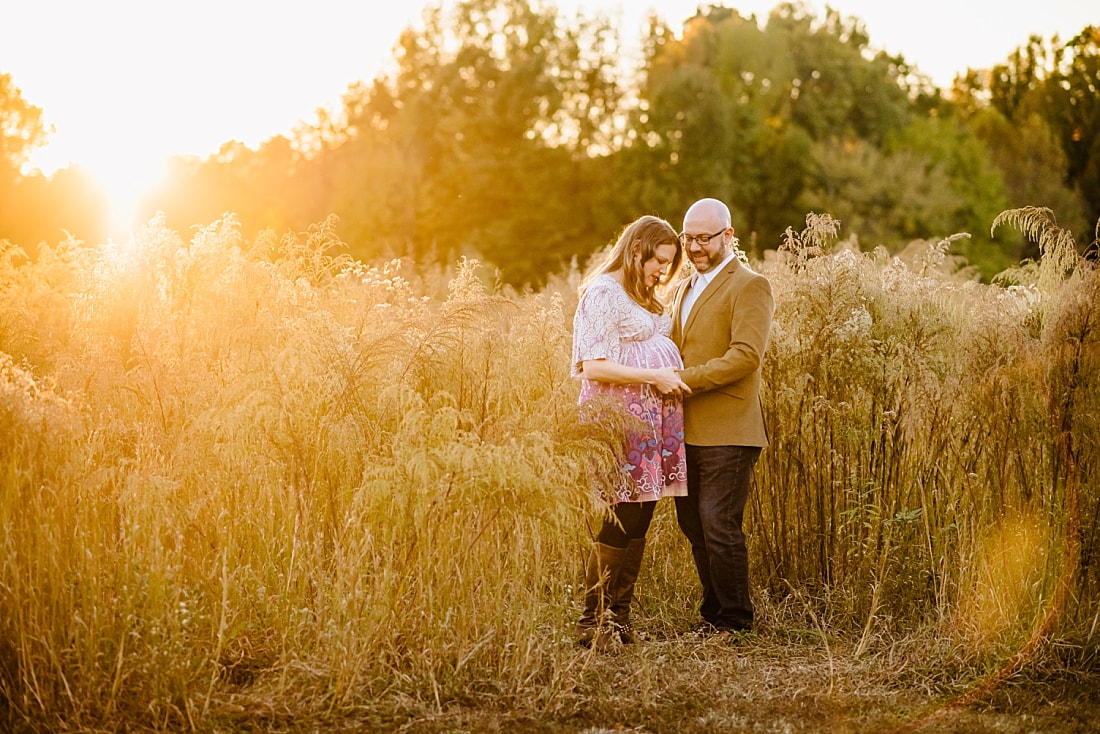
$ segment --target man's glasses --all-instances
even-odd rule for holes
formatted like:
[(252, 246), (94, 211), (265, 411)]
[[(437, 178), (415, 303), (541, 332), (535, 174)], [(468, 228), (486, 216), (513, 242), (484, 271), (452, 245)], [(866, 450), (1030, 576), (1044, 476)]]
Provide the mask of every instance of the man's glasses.
[(685, 247), (691, 246), (690, 245), (693, 240), (701, 246), (705, 247), (709, 244), (710, 240), (724, 233), (727, 228), (724, 228), (713, 234), (693, 235), (682, 233), (678, 236), (680, 241)]

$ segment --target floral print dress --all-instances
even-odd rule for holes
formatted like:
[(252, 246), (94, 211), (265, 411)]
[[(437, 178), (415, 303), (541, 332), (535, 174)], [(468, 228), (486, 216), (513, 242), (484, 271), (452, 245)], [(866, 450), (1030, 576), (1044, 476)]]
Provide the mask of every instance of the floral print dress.
[[(598, 395), (611, 395), (622, 399), (625, 409), (641, 422), (626, 435), (625, 462), (616, 487), (597, 487), (602, 499), (610, 503), (654, 501), (663, 496), (683, 496), (687, 495), (683, 408), (681, 399), (662, 396), (654, 386), (643, 383), (618, 385), (583, 379), (579, 402), (583, 404)], [(666, 314), (654, 314), (635, 302), (614, 278), (605, 274), (594, 278), (580, 299), (574, 318), (572, 376), (580, 379), (583, 361), (603, 359), (638, 368), (683, 367), (679, 352), (670, 338), (671, 318)]]

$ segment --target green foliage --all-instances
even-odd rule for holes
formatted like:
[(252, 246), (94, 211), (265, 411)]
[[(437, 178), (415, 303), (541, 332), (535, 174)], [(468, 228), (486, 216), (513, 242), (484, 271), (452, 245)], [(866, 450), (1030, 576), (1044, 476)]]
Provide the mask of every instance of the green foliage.
[(829, 211), (846, 224), (848, 230), (856, 234), (866, 247), (884, 246), (896, 251), (928, 232), (957, 231), (958, 220), (952, 222), (951, 211), (956, 205), (948, 176), (942, 167), (915, 151), (903, 149), (887, 153), (864, 141), (852, 140), (843, 142), (832, 140), (814, 146), (814, 182), (801, 199), (805, 209), (813, 211)]
[[(984, 225), (1006, 207), (1007, 199), (1001, 173), (992, 163), (986, 148), (972, 132), (955, 120), (936, 118), (924, 118), (915, 120), (890, 140), (886, 149), (908, 151), (917, 155), (924, 166), (937, 168), (944, 173), (946, 190), (941, 192), (948, 200), (941, 203), (935, 211), (941, 218), (941, 229), (922, 229), (940, 235), (963, 231), (971, 235), (959, 252), (988, 279), (1019, 261), (1013, 257), (1015, 246), (1009, 247), (986, 234)], [(901, 209), (909, 210), (909, 203), (900, 198)]]
[(903, 58), (876, 51), (861, 22), (830, 9), (818, 18), (802, 5), (781, 4), (762, 22), (726, 7), (708, 6), (686, 21), (679, 35), (654, 17), (636, 69), (617, 51), (624, 43), (607, 18), (563, 17), (552, 8), (509, 0), (469, 0), (430, 8), (422, 28), (408, 28), (395, 47), (395, 70), (369, 82), (351, 85), (339, 110), (320, 112), (289, 139), (277, 137), (254, 150), (232, 143), (207, 160), (180, 161), (165, 187), (147, 202), (147, 211), (165, 210), (172, 226), (184, 227), (234, 211), (249, 237), (265, 228), (298, 231), (335, 213), (341, 235), (358, 258), (408, 257), (425, 266), (471, 255), (498, 268), (505, 283), (538, 286), (563, 265), (598, 250), (621, 223), (647, 211), (674, 220), (698, 197), (715, 196), (728, 202), (746, 250), (758, 257), (780, 245), (782, 234), (809, 210), (832, 211), (859, 237), (899, 252), (911, 243), (969, 232), (957, 250), (985, 280), (1035, 254), (1010, 232), (990, 238), (985, 226), (1000, 210), (1013, 206), (1050, 206), (1074, 229), (1091, 220), (1077, 138), (1089, 138), (1090, 100), (1076, 91), (1089, 88), (1092, 52), (1087, 32), (1066, 46), (1035, 41), (995, 74), (991, 87), (976, 71), (958, 81), (948, 102)]
[(1058, 133), (1069, 162), (1067, 178), (1085, 197), (1090, 206), (1089, 221), (1100, 219), (1100, 26), (1089, 26), (1060, 49), (1060, 62), (1055, 71), (1046, 81), (1050, 103), (1043, 108)]
[(910, 70), (903, 59), (872, 52), (870, 40), (858, 18), (843, 18), (835, 9), (828, 9), (824, 18), (819, 20), (798, 4), (783, 3), (777, 6), (768, 19), (767, 32), (782, 38), (795, 64), (795, 77), (783, 79), (782, 89), (798, 89), (792, 96), (793, 121), (807, 130), (814, 141), (833, 136), (844, 137), (849, 135), (879, 143), (892, 133), (905, 125), (912, 114), (908, 74)]
[[(608, 147), (609, 124), (622, 92), (610, 72), (615, 66), (611, 53), (617, 42), (606, 21), (581, 22), (567, 27), (550, 12), (533, 10), (527, 3), (482, 1), (459, 3), (449, 17), (435, 12), (422, 35), (410, 32), (401, 40), (400, 69), (392, 79), (378, 79), (361, 104), (362, 114), (349, 120), (359, 136), (403, 151), (406, 202), (392, 213), (406, 241), (398, 251), (419, 260), (474, 252), (499, 266), (508, 281), (519, 284), (541, 281), (575, 255), (577, 238), (594, 231), (588, 201), (560, 196), (547, 196), (547, 192), (591, 188), (583, 158), (591, 151)], [(513, 249), (515, 242), (531, 243), (519, 257)], [(358, 203), (361, 198), (352, 192), (347, 198)]]
[(92, 243), (106, 240), (108, 203), (107, 198), (86, 170), (76, 166), (70, 166), (59, 170), (48, 177), (37, 172), (15, 178), (10, 184), (0, 183), (0, 238), (23, 244), (33, 254), (37, 245), (53, 244), (69, 239)]
[[(928, 236), (927, 219), (937, 217), (932, 208), (948, 203), (942, 195), (945, 182), (967, 192), (996, 184), (993, 180), (974, 181), (941, 150), (917, 150), (927, 160), (915, 171), (906, 170), (917, 160), (896, 158), (892, 181), (904, 187), (892, 191), (881, 179), (882, 157), (897, 153), (888, 144), (912, 126), (922, 107), (917, 88), (910, 88), (909, 69), (902, 59), (870, 54), (867, 36), (856, 19), (845, 19), (831, 9), (820, 22), (800, 6), (785, 4), (774, 9), (765, 26), (726, 8), (712, 7), (687, 21), (682, 39), (671, 38), (655, 28), (649, 45), (653, 50), (644, 87), (645, 106), (638, 122), (644, 128), (632, 150), (632, 170), (648, 170), (641, 199), (648, 208), (678, 211), (700, 196), (718, 196), (732, 205), (735, 226), (745, 232), (750, 251), (758, 254), (779, 245), (780, 235), (809, 208), (852, 211), (846, 219), (871, 225), (859, 232), (896, 243), (906, 236)], [(908, 217), (908, 232), (887, 231)], [(948, 213), (939, 218), (952, 224), (957, 218)]]
[(512, 284), (539, 283), (581, 251), (599, 246), (621, 219), (604, 214), (597, 201), (563, 192), (595, 192), (605, 177), (595, 157), (608, 150), (623, 126), (615, 121), (623, 92), (615, 71), (618, 40), (608, 20), (580, 18), (568, 25), (553, 12), (513, 0), (469, 0), (428, 10), (423, 29), (407, 29), (395, 48), (397, 71), (349, 88), (339, 115), (320, 114), (316, 124), (302, 128), (293, 146), (277, 138), (254, 151), (231, 145), (212, 160), (187, 164), (171, 184), (151, 199), (148, 208), (169, 211), (169, 221), (179, 225), (236, 211), (250, 234), (264, 227), (297, 229), (335, 213), (342, 235), (359, 258), (409, 257), (420, 263), (446, 262), (467, 254), (490, 260)]
[[(1100, 71), (1100, 27), (1089, 26), (1066, 43), (1055, 37), (1049, 42), (1034, 36), (986, 75), (973, 72), (956, 81), (953, 93), (965, 110), (972, 111), (992, 107), (1012, 125), (1028, 130), (1021, 141), (1023, 148), (1030, 151), (1036, 145), (1041, 152), (1046, 146), (1042, 137), (1053, 131), (1066, 163), (1058, 178), (1068, 192), (1059, 194), (1060, 198), (1082, 196), (1086, 204), (1085, 222), (1100, 220)], [(1048, 206), (1055, 202), (1032, 199), (1017, 205)], [(1074, 206), (1065, 208), (1064, 216), (1077, 218)], [(1037, 117), (1043, 122), (1036, 124), (1033, 117)]]
[[(1033, 113), (1014, 124), (992, 107), (977, 111), (969, 120), (967, 125), (986, 146), (993, 162), (1002, 173), (1008, 202), (1012, 207), (1039, 206), (1058, 212), (1069, 230), (1083, 234), (1088, 231), (1087, 204), (1080, 192), (1067, 187), (1065, 180), (1068, 162), (1049, 125), (1039, 113)], [(1036, 259), (1039, 251), (1022, 242), (1015, 254), (1015, 260)]]

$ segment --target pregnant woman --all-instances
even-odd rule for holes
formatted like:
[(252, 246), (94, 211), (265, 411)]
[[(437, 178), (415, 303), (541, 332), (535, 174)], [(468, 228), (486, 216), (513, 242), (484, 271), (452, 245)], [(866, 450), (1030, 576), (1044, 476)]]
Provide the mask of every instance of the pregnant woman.
[(627, 226), (600, 266), (581, 285), (581, 296), (574, 319), (572, 375), (582, 380), (579, 402), (583, 404), (599, 396), (620, 404), (633, 419), (624, 436), (624, 461), (612, 485), (595, 488), (609, 508), (585, 567), (585, 608), (578, 625), (578, 643), (603, 649), (616, 639), (626, 644), (636, 641), (630, 622), (630, 607), (645, 548), (646, 535), (659, 497), (687, 495), (682, 397), (688, 389), (678, 376), (683, 364), (675, 344), (670, 340), (671, 320), (655, 291), (678, 271), (683, 255), (677, 233), (665, 220), (645, 215)]

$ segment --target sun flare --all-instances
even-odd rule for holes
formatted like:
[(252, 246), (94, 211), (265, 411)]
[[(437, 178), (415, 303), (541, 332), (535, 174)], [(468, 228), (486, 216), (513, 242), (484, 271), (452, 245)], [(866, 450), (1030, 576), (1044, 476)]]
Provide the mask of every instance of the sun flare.
[(120, 155), (107, 164), (95, 166), (91, 171), (93, 178), (108, 199), (107, 233), (112, 239), (125, 240), (141, 224), (142, 214), (139, 208), (142, 197), (161, 181), (167, 171), (167, 159), (154, 156), (130, 155), (120, 151)]

